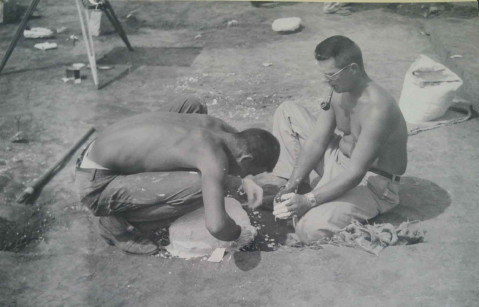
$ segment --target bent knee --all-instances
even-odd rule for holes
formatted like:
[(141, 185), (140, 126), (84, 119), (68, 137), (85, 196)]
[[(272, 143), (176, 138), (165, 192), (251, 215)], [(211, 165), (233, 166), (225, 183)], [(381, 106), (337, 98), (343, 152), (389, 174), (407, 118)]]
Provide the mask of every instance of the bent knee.
[(296, 102), (292, 101), (285, 101), (278, 106), (275, 112), (275, 116), (278, 116), (284, 114), (290, 114), (294, 112), (294, 110), (296, 110), (300, 108), (300, 107)]
[(302, 243), (306, 244), (310, 244), (316, 242), (326, 240), (332, 237), (333, 233), (334, 232), (324, 229), (319, 229), (316, 227), (303, 223), (302, 225), (301, 223), (296, 226), (295, 232), (298, 237)]
[(189, 96), (185, 99), (179, 101), (173, 104), (170, 109), (170, 112), (185, 113), (190, 113), (207, 114), (208, 112), (206, 104), (197, 96), (191, 95), (193, 96)]
[(301, 241), (306, 244), (330, 238), (334, 233), (350, 224), (353, 218), (353, 211), (351, 206), (340, 204), (326, 204), (312, 209), (302, 217), (296, 226), (296, 232)]

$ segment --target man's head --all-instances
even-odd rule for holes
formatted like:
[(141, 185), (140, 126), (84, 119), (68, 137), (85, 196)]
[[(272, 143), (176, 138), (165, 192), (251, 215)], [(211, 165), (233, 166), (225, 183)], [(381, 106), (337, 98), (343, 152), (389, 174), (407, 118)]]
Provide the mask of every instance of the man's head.
[(333, 88), (338, 93), (350, 91), (361, 79), (368, 78), (364, 68), (361, 50), (353, 41), (346, 37), (337, 35), (327, 38), (316, 46), (315, 51), (315, 56), (321, 71), (324, 75), (326, 80)]
[(236, 158), (237, 163), (240, 168), (240, 175), (243, 177), (250, 174), (255, 175), (265, 172), (271, 172), (278, 161), (280, 150), (280, 146), (278, 140), (269, 132), (265, 130), (256, 128), (251, 128), (240, 132), (236, 135), (242, 150), (242, 155)]

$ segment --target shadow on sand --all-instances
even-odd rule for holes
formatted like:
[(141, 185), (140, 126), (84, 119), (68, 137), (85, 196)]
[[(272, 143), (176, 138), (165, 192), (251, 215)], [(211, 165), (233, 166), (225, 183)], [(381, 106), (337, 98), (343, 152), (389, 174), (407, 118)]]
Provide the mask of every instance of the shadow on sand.
[(389, 223), (397, 225), (405, 221), (412, 221), (417, 220), (422, 221), (430, 219), (442, 214), (451, 203), (451, 198), (448, 192), (433, 182), (423, 179), (415, 177), (401, 177), (400, 196), (401, 203), (396, 207), (390, 211), (375, 218), (370, 222), (381, 223)]
[[(405, 221), (413, 221), (417, 220), (422, 221), (434, 218), (442, 214), (451, 203), (451, 198), (448, 192), (433, 182), (423, 179), (415, 177), (402, 177), (401, 181), (400, 194), (401, 204), (390, 211), (371, 220), (370, 223), (390, 223), (396, 226)], [(258, 234), (254, 241), (249, 246), (244, 248), (244, 252), (234, 254), (235, 263), (240, 270), (247, 271), (253, 269), (261, 262), (261, 252), (270, 252), (276, 250), (278, 246), (285, 244), (289, 233), (293, 233), (294, 229), (290, 222), (282, 220), (275, 220), (270, 208), (266, 208), (258, 211), (247, 210), (253, 225), (259, 229)]]

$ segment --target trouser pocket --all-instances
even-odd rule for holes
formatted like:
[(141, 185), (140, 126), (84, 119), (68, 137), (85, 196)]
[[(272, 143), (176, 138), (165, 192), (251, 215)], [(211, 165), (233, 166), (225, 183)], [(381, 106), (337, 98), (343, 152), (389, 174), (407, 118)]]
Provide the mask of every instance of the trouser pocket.
[(396, 205), (400, 203), (399, 196), (399, 184), (390, 180), (390, 179), (378, 175), (374, 175), (367, 178), (367, 185), (370, 190), (381, 200), (393, 205)]

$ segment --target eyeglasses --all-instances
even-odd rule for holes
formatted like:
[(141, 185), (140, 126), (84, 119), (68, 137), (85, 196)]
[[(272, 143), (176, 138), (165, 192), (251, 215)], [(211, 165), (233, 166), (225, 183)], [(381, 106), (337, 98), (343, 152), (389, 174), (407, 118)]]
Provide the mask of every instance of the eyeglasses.
[(340, 75), (341, 72), (347, 68), (351, 67), (351, 66), (353, 63), (350, 64), (344, 67), (338, 71), (334, 73), (324, 73), (325, 78), (329, 81), (337, 81), (339, 79)]

